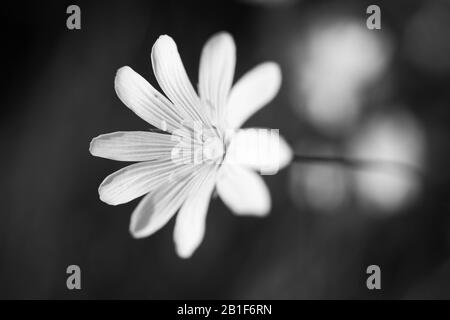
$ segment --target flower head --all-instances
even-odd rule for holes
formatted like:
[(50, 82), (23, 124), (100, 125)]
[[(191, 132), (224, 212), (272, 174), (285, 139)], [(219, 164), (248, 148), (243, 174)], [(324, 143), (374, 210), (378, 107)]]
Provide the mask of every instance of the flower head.
[(203, 48), (200, 64), (198, 94), (189, 80), (179, 55), (175, 42), (168, 35), (160, 36), (153, 46), (151, 57), (154, 74), (165, 96), (129, 67), (123, 67), (118, 70), (115, 80), (115, 88), (118, 96), (126, 106), (144, 120), (159, 130), (153, 131), (117, 132), (101, 135), (91, 140), (90, 151), (92, 155), (115, 160), (136, 162), (108, 176), (99, 187), (100, 200), (112, 205), (122, 204), (145, 195), (132, 214), (129, 232), (136, 238), (149, 236), (165, 225), (177, 211), (174, 238), (178, 255), (182, 257), (190, 257), (201, 242), (204, 236), (206, 216), (211, 196), (215, 189), (226, 205), (237, 215), (265, 216), (271, 209), (270, 192), (257, 171), (263, 174), (274, 174), (291, 160), (292, 154), (288, 145), (278, 134), (278, 130), (258, 129), (240, 129), (241, 125), (254, 113), (271, 100), (279, 90), (282, 75), (277, 64), (271, 62), (263, 63), (247, 73), (232, 87), (236, 57), (234, 40), (227, 32), (213, 35)]

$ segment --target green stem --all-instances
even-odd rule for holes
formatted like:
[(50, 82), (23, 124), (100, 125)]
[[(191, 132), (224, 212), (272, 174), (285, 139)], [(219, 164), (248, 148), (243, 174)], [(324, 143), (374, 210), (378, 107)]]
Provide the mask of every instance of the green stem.
[(315, 156), (295, 154), (293, 158), (293, 162), (305, 164), (327, 164), (340, 166), (345, 167), (352, 169), (363, 170), (386, 170), (401, 171), (408, 174), (422, 175), (419, 168), (407, 163), (388, 160), (362, 159), (351, 158), (336, 156)]

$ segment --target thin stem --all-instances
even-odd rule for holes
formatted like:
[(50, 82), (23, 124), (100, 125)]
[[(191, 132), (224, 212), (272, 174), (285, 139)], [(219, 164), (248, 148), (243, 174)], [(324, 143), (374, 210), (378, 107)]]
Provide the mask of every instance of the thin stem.
[(353, 169), (362, 170), (388, 170), (401, 171), (408, 174), (421, 175), (419, 168), (407, 163), (388, 160), (377, 159), (362, 159), (350, 158), (338, 156), (323, 156), (305, 155), (295, 154), (293, 158), (293, 162), (305, 164), (328, 164), (341, 166)]

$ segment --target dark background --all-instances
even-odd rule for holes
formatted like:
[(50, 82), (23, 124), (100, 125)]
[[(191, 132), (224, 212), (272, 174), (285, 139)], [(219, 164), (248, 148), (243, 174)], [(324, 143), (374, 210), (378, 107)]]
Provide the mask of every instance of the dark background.
[[(2, 83), (1, 124), (0, 287), (0, 298), (75, 298), (241, 298), (272, 299), (339, 298), (450, 298), (449, 134), (450, 114), (450, 5), (448, 1), (312, 1), (249, 1), (78, 1), (74, 2), (38, 1), (1, 3)], [(279, 62), (283, 72), (283, 84), (277, 98), (244, 125), (280, 128), (281, 133), (297, 151), (304, 152), (299, 145), (314, 145), (313, 151), (325, 145), (335, 151), (358, 134), (358, 129), (373, 113), (389, 115), (393, 105), (401, 105), (419, 125), (424, 138), (422, 169), (426, 178), (419, 178), (420, 190), (404, 204), (388, 212), (358, 197), (355, 187), (350, 187), (345, 201), (329, 205), (324, 212), (308, 202), (308, 197), (301, 186), (303, 174), (311, 168), (298, 163), (274, 176), (264, 177), (271, 191), (274, 206), (270, 216), (264, 219), (235, 217), (218, 198), (210, 205), (205, 240), (190, 260), (182, 260), (176, 256), (172, 239), (173, 220), (154, 236), (135, 241), (128, 232), (130, 214), (139, 201), (114, 207), (101, 203), (96, 189), (105, 176), (122, 167), (122, 163), (92, 157), (88, 151), (90, 139), (102, 133), (124, 130), (145, 130), (148, 126), (125, 107), (115, 95), (113, 83), (116, 70), (127, 64), (156, 86), (150, 63), (151, 46), (160, 34), (170, 34), (176, 41), (190, 78), (195, 82), (201, 49), (208, 36), (225, 29), (235, 36), (238, 52), (236, 78), (260, 62), (271, 60)], [(345, 134), (323, 133), (295, 110), (303, 101), (296, 101), (295, 54), (293, 44), (302, 46), (302, 34), (327, 15), (357, 19), (365, 29), (366, 9), (369, 4), (378, 4), (382, 11), (382, 30), (370, 31), (389, 35), (391, 58), (383, 76), (366, 88), (364, 103), (369, 106)], [(372, 264), (380, 265), (382, 273), (382, 291), (369, 291), (366, 287), (366, 267)], [(82, 291), (66, 289), (66, 267), (72, 264), (80, 265), (82, 272)], [(66, 27), (66, 7), (75, 3), (81, 7), (82, 30), (69, 31)], [(339, 174), (352, 184), (354, 174), (351, 169), (340, 169)], [(411, 23), (417, 16), (424, 17), (419, 27), (412, 30)], [(412, 39), (416, 46), (411, 47), (406, 39)], [(331, 177), (324, 184), (334, 185)]]

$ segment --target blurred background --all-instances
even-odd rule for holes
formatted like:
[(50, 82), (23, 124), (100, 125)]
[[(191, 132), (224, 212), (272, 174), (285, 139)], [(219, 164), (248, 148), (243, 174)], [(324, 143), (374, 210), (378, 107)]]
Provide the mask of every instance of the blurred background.
[[(115, 298), (176, 299), (216, 298), (285, 299), (335, 299), (450, 298), (450, 169), (450, 109), (450, 1), (439, 0), (361, 1), (253, 0), (231, 1), (150, 1), (126, 1), (27, 1), (2, 3), (1, 13), (2, 53), (1, 163), (0, 256), (0, 298), (83, 299)], [(149, 126), (126, 108), (115, 95), (113, 84), (116, 69), (128, 64), (157, 87), (150, 63), (151, 46), (160, 34), (169, 34), (176, 40), (190, 79), (196, 84), (200, 52), (208, 36), (225, 29), (234, 35), (237, 47), (236, 79), (260, 62), (272, 60), (281, 64), (283, 84), (277, 98), (243, 125), (277, 128), (299, 154), (330, 155), (399, 161), (415, 167), (422, 175), (380, 170), (361, 171), (332, 165), (295, 163), (274, 176), (265, 176), (273, 198), (273, 210), (267, 219), (235, 217), (218, 198), (210, 203), (205, 240), (189, 261), (176, 257), (172, 236), (174, 220), (150, 238), (135, 241), (128, 232), (130, 214), (139, 201), (113, 207), (99, 201), (97, 190), (101, 180), (125, 164), (93, 157), (88, 152), (90, 140), (99, 134), (124, 130), (145, 130)], [(74, 264), (81, 266), (82, 290), (66, 290), (66, 266)], [(373, 264), (380, 265), (382, 291), (366, 289), (366, 267)], [(81, 7), (81, 30), (66, 29), (66, 8), (73, 3)], [(366, 8), (373, 3), (381, 8), (381, 30), (368, 30)]]

